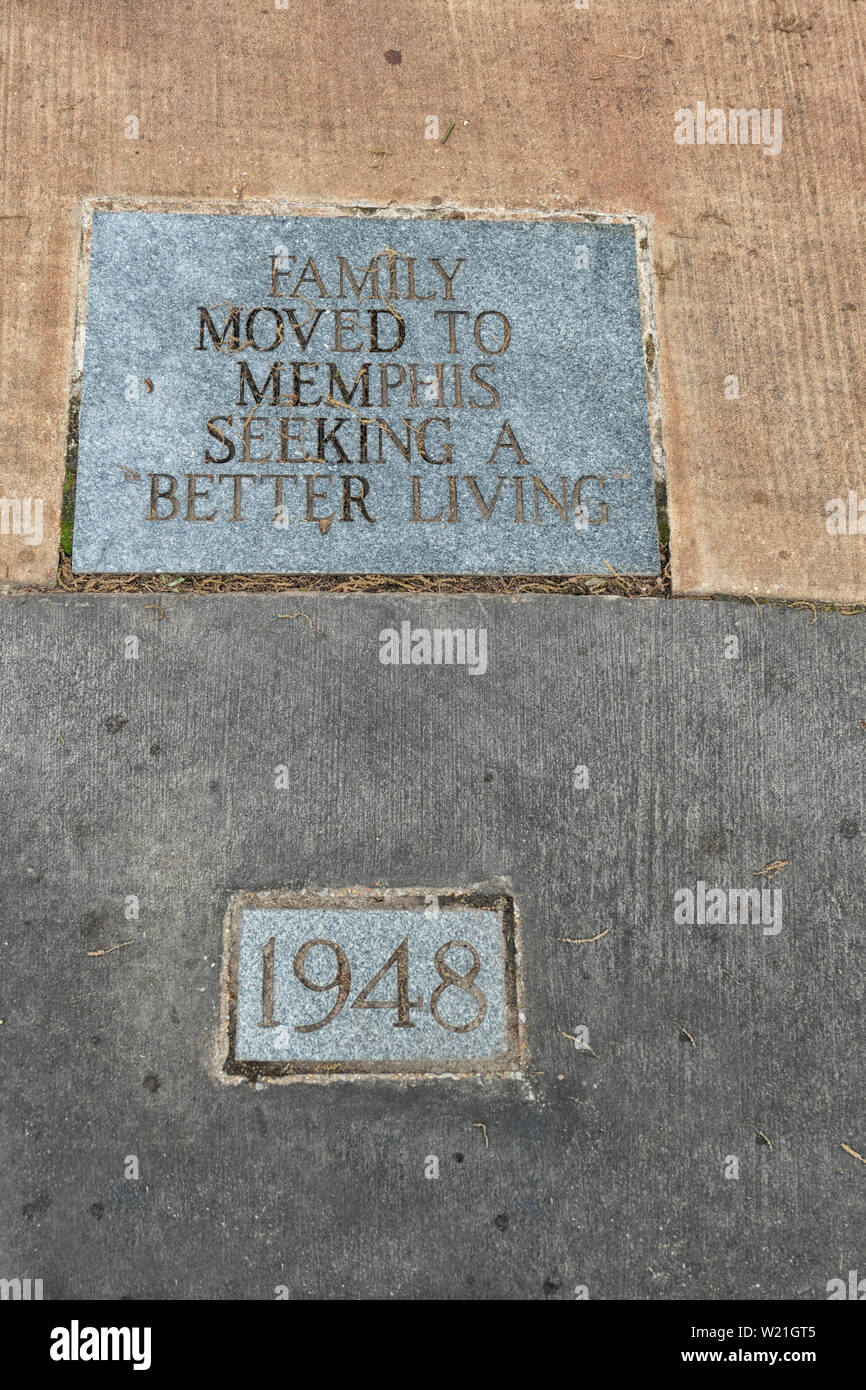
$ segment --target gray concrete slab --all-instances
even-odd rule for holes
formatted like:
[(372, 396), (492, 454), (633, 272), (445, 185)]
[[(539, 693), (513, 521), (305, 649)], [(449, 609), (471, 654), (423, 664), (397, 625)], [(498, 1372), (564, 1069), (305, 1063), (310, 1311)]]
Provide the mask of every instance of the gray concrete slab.
[[(863, 1076), (864, 619), (717, 603), (530, 597), (295, 596), (8, 598), (2, 605), (2, 819), (0, 1275), (43, 1278), (46, 1297), (273, 1298), (282, 1286), (294, 1296), (575, 1298), (825, 1298), (827, 1283), (862, 1265), (865, 1165), (841, 1146), (865, 1155)], [(233, 892), (357, 885), (508, 891), (520, 910), (526, 1061), (523, 1079), (301, 1080), (255, 1087), (219, 1076), (226, 1044), (220, 980), (225, 912)], [(382, 663), (380, 633), (409, 620), (414, 631), (486, 629), (488, 667)], [(767, 888), (765, 918), (735, 924), (697, 920), (732, 912), (728, 889)]]

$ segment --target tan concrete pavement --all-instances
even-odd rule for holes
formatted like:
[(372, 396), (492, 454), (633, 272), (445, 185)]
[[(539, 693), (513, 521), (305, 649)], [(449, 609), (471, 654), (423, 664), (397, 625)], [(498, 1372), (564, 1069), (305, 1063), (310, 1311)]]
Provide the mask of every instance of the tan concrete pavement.
[[(280, 10), (272, 0), (91, 0), (6, 0), (0, 29), (0, 496), (44, 499), (43, 544), (0, 535), (0, 581), (49, 587), (54, 583), (66, 433), (82, 201), (85, 197), (251, 198), (576, 209), (651, 215), (675, 589), (682, 592), (866, 601), (866, 535), (828, 535), (826, 501), (866, 491), (864, 409), (866, 282), (862, 253), (866, 2), (837, 0), (799, 9), (800, 0), (733, 0), (721, 7), (590, 0), (586, 10), (564, 0), (293, 0)], [(676, 144), (674, 111), (706, 107), (782, 109), (782, 149), (767, 156), (759, 145)], [(430, 115), (439, 117), (440, 140), (424, 138)], [(739, 399), (726, 398), (726, 379), (737, 376)]]

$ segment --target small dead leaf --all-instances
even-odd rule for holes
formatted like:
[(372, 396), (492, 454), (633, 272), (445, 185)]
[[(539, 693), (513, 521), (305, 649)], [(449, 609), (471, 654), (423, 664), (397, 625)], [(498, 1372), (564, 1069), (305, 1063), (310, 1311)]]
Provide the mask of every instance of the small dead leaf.
[(770, 863), (760, 870), (752, 871), (753, 876), (763, 876), (769, 879), (774, 878), (791, 861), (784, 861), (778, 860)]

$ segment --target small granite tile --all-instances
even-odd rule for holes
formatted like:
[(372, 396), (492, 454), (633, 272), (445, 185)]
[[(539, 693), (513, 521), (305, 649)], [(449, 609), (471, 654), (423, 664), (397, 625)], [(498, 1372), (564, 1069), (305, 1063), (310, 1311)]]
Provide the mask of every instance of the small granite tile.
[(242, 912), (238, 950), (233, 1062), (298, 1062), (300, 1071), (313, 1071), (317, 1063), (336, 1063), (347, 1071), (364, 1062), (412, 1073), (425, 1071), (426, 1064), (446, 1062), (456, 1070), (464, 1070), (466, 1061), (496, 1060), (508, 1064), (509, 1028), (506, 971), (507, 948), (500, 913), (488, 910), (399, 910), (386, 907), (360, 910), (258, 908)]

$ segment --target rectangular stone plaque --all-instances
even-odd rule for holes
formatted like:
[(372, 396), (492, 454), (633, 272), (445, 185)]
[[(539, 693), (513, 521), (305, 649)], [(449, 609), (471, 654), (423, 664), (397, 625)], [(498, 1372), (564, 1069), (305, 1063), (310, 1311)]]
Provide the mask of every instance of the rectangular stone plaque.
[(353, 1072), (446, 1073), (513, 1072), (518, 1062), (519, 1038), (513, 905), (509, 898), (424, 897), (402, 894), (376, 902), (369, 898), (361, 905), (336, 893), (297, 900), (294, 906), (259, 906), (255, 900), (236, 903), (230, 916), (227, 969), (230, 1042), (226, 1073), (244, 1076)]
[(96, 210), (92, 221), (73, 555), (76, 572), (488, 574), (658, 573), (659, 561), (636, 239), (646, 235), (634, 220), (232, 215)]

